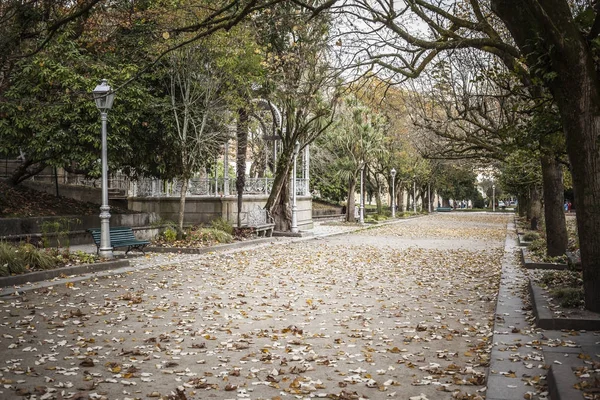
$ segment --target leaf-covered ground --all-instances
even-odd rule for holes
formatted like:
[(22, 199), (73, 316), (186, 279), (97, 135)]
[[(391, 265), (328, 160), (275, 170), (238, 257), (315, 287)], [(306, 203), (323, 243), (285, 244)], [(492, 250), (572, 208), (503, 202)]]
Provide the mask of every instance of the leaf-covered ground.
[[(63, 197), (57, 197), (51, 194), (34, 190), (20, 185), (13, 187), (0, 179), (0, 218), (16, 217), (20, 218), (27, 217), (50, 216), (94, 215), (99, 213), (99, 205), (92, 203), (79, 201)], [(126, 212), (126, 210), (111, 207), (111, 213), (118, 214)]]
[[(489, 362), (494, 313), (507, 216), (471, 215), (458, 218), (441, 216), (421, 218), (345, 236), (263, 247), (252, 250), (175, 258), (161, 265), (123, 275), (50, 287), (1, 300), (0, 350), (2, 354), (0, 398), (73, 399), (115, 399), (158, 398), (189, 399), (290, 399), (319, 398), (342, 399), (476, 399), (484, 396), (486, 368)], [(141, 266), (164, 256), (152, 255), (134, 262)]]

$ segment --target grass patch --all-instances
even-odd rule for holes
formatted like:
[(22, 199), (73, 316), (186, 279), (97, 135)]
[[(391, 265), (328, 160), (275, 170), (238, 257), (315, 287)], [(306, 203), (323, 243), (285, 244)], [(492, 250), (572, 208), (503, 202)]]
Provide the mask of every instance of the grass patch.
[(24, 244), (16, 246), (4, 242), (0, 242), (0, 276), (4, 276), (17, 275), (33, 271), (53, 269), (60, 266), (65, 265), (56, 256), (53, 252), (39, 249), (30, 244)]
[(543, 271), (540, 276), (538, 280), (541, 284), (547, 288), (567, 287), (574, 288), (578, 288), (582, 287), (583, 283), (582, 273), (578, 271), (564, 270), (551, 270), (547, 271)]
[(583, 280), (581, 271), (565, 270), (552, 270), (544, 271), (540, 270), (535, 272), (534, 278), (551, 296), (557, 304), (564, 308), (582, 308), (584, 304)]
[(233, 242), (233, 236), (230, 234), (222, 230), (213, 228), (201, 228), (196, 230), (188, 232), (188, 237), (190, 241), (198, 241), (212, 243), (229, 243)]
[(81, 251), (71, 252), (67, 249), (62, 251), (54, 248), (50, 249), (40, 249), (29, 243), (24, 243), (15, 245), (5, 242), (0, 242), (0, 276), (5, 276), (18, 275), (30, 272), (55, 269), (71, 265), (91, 264), (100, 261), (100, 257), (95, 254), (86, 253)]
[(168, 227), (153, 241), (154, 245), (168, 247), (191, 248), (204, 247), (224, 243), (232, 243), (235, 237), (222, 229), (228, 229), (227, 225), (220, 223), (216, 223), (219, 228), (211, 227), (195, 226), (187, 229), (178, 239), (177, 232), (173, 227)]
[(211, 228), (214, 229), (222, 231), (230, 235), (233, 235), (234, 229), (231, 223), (221, 218), (218, 218), (212, 221), (211, 222)]
[(568, 263), (567, 255), (563, 255), (555, 257), (551, 257), (547, 255), (546, 248), (546, 241), (544, 237), (540, 237), (532, 242), (528, 247), (532, 260), (536, 262), (555, 263)]
[(536, 240), (540, 239), (540, 237), (539, 233), (535, 232), (528, 232), (523, 235), (523, 240), (526, 241), (532, 242)]
[(551, 296), (555, 298), (559, 303), (561, 307), (568, 308), (578, 308), (584, 305), (584, 293), (583, 288), (564, 287), (562, 288), (558, 288), (550, 291)]

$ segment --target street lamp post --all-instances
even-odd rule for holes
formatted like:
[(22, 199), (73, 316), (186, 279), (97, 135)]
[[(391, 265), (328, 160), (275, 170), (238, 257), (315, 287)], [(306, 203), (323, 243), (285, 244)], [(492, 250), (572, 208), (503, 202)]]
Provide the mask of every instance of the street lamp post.
[(416, 176), (413, 176), (413, 210), (416, 215), (417, 210), (416, 203)]
[(430, 213), (432, 212), (431, 207), (431, 197), (430, 184), (428, 181), (428, 192), (427, 196), (428, 200), (428, 212)]
[(360, 184), (360, 217), (359, 222), (361, 225), (364, 224), (364, 164), (361, 169)]
[(108, 201), (108, 184), (107, 177), (108, 173), (107, 160), (107, 112), (111, 109), (114, 99), (114, 94), (108, 84), (106, 79), (103, 79), (99, 85), (92, 92), (97, 107), (101, 113), (101, 117), (102, 127), (101, 131), (102, 139), (102, 151), (101, 155), (102, 169), (102, 204), (100, 208), (100, 224), (101, 228), (100, 247), (98, 252), (101, 257), (106, 258), (113, 258), (113, 253), (110, 238), (110, 217)]
[(392, 218), (395, 218), (395, 179), (396, 171), (393, 167), (391, 171), (390, 171), (392, 179), (392, 188), (391, 192), (392, 198), (391, 204), (392, 210)]
[(229, 139), (227, 139), (225, 143), (224, 150), (224, 188), (223, 193), (224, 191), (224, 196), (229, 196), (229, 158), (228, 160), (229, 152)]
[(293, 161), (292, 184), (292, 218), (291, 233), (298, 233), (297, 218), (296, 185), (296, 167), (298, 152), (299, 154), (300, 143), (297, 141), (294, 148), (293, 155)]
[(493, 192), (493, 210), (495, 213), (495, 190), (496, 186), (494, 185), (492, 186)]

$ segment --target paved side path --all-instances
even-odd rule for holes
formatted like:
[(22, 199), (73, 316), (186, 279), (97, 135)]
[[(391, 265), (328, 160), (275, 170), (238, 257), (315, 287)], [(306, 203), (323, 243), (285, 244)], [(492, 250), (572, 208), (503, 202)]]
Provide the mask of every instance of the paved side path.
[[(523, 300), (527, 298), (526, 276), (517, 257), (517, 244), (515, 238), (513, 221), (509, 221), (508, 232), (502, 264), (502, 276), (498, 296), (495, 319), (493, 342), (488, 380), (487, 400), (533, 399), (540, 394), (539, 386), (545, 382), (546, 372), (546, 366), (542, 350), (542, 333), (531, 324), (531, 315), (526, 310), (530, 309)], [(543, 390), (541, 398), (546, 397), (547, 392)]]
[(507, 215), (449, 213), (435, 215), (340, 236), (321, 237), (316, 240), (295, 239), (250, 249), (191, 256), (155, 255), (135, 259), (130, 270), (53, 282), (1, 298), (0, 351), (3, 357), (0, 366), (0, 398), (76, 399), (134, 399), (138, 398), (219, 399), (333, 398), (338, 399), (482, 399), (486, 393), (486, 374), (492, 358), (496, 301), (505, 254)]

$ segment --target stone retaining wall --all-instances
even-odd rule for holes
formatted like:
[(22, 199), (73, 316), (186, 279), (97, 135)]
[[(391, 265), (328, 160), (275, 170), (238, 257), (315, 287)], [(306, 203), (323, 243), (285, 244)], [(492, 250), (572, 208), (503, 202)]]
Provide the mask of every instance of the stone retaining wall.
[[(202, 223), (207, 224), (214, 219), (221, 218), (235, 226), (237, 222), (237, 197), (233, 196), (214, 197), (210, 196), (196, 196), (186, 198), (184, 224), (189, 225)], [(135, 211), (155, 213), (165, 220), (178, 221), (180, 199), (175, 197), (159, 197), (155, 198), (147, 197), (130, 197), (128, 208)], [(297, 208), (298, 226), (300, 230), (312, 229), (313, 225), (312, 216), (312, 198), (308, 196), (298, 196), (297, 201)], [(242, 208), (243, 215), (258, 208), (264, 208), (269, 196), (252, 195), (244, 197)]]

